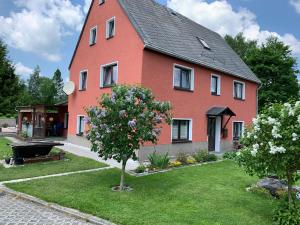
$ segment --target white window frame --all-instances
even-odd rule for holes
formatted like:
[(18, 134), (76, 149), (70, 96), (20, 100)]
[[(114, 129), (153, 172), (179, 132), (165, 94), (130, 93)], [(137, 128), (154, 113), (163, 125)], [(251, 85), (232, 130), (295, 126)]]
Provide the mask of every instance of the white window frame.
[(118, 83), (119, 75), (119, 66), (118, 61), (117, 61), (103, 65), (100, 66), (100, 88), (107, 88), (104, 85), (104, 68), (110, 66), (116, 65), (117, 67), (117, 77), (116, 84)]
[(192, 139), (193, 135), (192, 133), (193, 129), (193, 119), (191, 118), (172, 118), (171, 129), (171, 144), (173, 141), (173, 121), (176, 120), (183, 120), (190, 121), (189, 124), (189, 136), (188, 140), (190, 141), (194, 140)]
[[(116, 33), (116, 18), (115, 16), (111, 18), (106, 21), (106, 39), (109, 39), (115, 37)], [(113, 36), (110, 37), (109, 34), (109, 25), (111, 21), (114, 21), (114, 25)]]
[(243, 87), (242, 100), (245, 100), (246, 98), (246, 86), (245, 82), (244, 82), (237, 80), (233, 80), (233, 99), (234, 98), (238, 100), (240, 99), (235, 98), (235, 84), (234, 86), (235, 83), (239, 83), (243, 85)]
[[(98, 31), (98, 27), (96, 26), (95, 26), (91, 28), (90, 29), (89, 44), (91, 46), (96, 44), (97, 42)], [(92, 43), (92, 33), (94, 32), (91, 32), (95, 29), (96, 30), (95, 43)]]
[(191, 72), (191, 76), (190, 80), (191, 84), (190, 85), (190, 89), (188, 90), (194, 91), (194, 68), (189, 67), (178, 64), (173, 64), (173, 88), (175, 88), (178, 86), (175, 86), (175, 68), (178, 67), (183, 69), (190, 70)]
[(219, 78), (218, 79), (217, 91), (217, 95), (220, 96), (221, 94), (221, 76), (216, 74), (211, 74), (210, 89), (211, 94), (212, 94), (211, 89), (212, 78), (215, 77)]
[(243, 137), (245, 129), (245, 122), (243, 121), (232, 121), (232, 140), (234, 140), (234, 123), (242, 123), (242, 136), (240, 137)]
[[(84, 91), (87, 90), (88, 78), (88, 71), (86, 68), (85, 70), (81, 70), (80, 72), (79, 79), (79, 86), (78, 90), (80, 91)], [(85, 71), (87, 73), (86, 80), (86, 86), (84, 90), (82, 87), (82, 75)]]
[[(80, 116), (81, 117), (85, 118), (85, 115), (77, 115), (77, 121), (76, 130), (76, 134), (79, 135), (80, 134), (79, 129), (80, 125), (79, 127), (80, 120)], [(85, 130), (85, 122), (83, 122), (83, 129), (82, 133), (84, 134)]]
[(105, 0), (99, 0), (99, 5), (101, 5), (105, 3)]

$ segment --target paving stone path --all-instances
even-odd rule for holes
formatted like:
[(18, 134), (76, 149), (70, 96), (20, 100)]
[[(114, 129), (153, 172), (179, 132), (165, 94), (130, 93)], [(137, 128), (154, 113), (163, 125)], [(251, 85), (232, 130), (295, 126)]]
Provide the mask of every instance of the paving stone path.
[(86, 222), (54, 210), (29, 201), (25, 200), (3, 192), (4, 193), (0, 193), (0, 225), (61, 225), (92, 225)]

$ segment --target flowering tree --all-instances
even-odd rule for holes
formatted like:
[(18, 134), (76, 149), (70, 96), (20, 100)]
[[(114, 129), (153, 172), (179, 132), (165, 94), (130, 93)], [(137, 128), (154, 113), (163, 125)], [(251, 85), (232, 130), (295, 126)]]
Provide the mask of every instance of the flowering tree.
[(169, 102), (162, 102), (156, 101), (150, 90), (142, 87), (134, 86), (117, 85), (112, 88), (112, 94), (103, 94), (98, 107), (94, 106), (87, 109), (88, 118), (90, 126), (88, 137), (92, 144), (92, 151), (98, 152), (100, 157), (104, 157), (105, 159), (112, 158), (122, 163), (122, 171), (120, 185), (120, 190), (124, 190), (124, 181), (126, 164), (129, 158), (137, 160), (136, 151), (146, 142), (156, 143), (161, 130), (160, 124), (164, 122), (170, 123), (171, 119), (170, 111), (171, 107)]
[(292, 186), (297, 178), (297, 170), (300, 170), (300, 100), (294, 104), (286, 103), (284, 105), (280, 104), (274, 104), (262, 112), (257, 118), (253, 119), (253, 125), (245, 134), (245, 136), (242, 141), (244, 147), (238, 158), (239, 164), (244, 167), (249, 174), (252, 175), (256, 174), (260, 177), (266, 176), (271, 174), (275, 174), (279, 177), (288, 181), (288, 191), (289, 203), (292, 203)]

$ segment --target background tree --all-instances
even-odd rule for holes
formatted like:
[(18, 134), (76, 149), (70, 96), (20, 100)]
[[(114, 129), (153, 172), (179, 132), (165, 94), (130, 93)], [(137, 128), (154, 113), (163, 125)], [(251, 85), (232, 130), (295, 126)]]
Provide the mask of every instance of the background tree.
[(243, 33), (240, 33), (233, 37), (229, 35), (226, 35), (225, 38), (226, 41), (231, 47), (243, 60), (247, 65), (247, 60), (249, 55), (251, 55), (253, 51), (258, 50), (258, 46), (257, 41), (253, 40), (246, 40), (246, 39), (243, 35)]
[(55, 102), (58, 103), (59, 103), (66, 100), (67, 98), (66, 99), (66, 95), (63, 91), (63, 88), (64, 84), (63, 79), (61, 73), (62, 72), (58, 69), (57, 69), (54, 74), (52, 79), (57, 93), (55, 97)]
[(39, 104), (50, 105), (57, 103), (57, 97), (58, 99), (57, 91), (56, 87), (52, 79), (51, 79), (47, 77), (40, 77), (39, 88)]
[(265, 106), (277, 102), (286, 102), (292, 99), (299, 99), (299, 86), (297, 76), (299, 72), (296, 68), (297, 64), (296, 58), (293, 57), (290, 47), (286, 45), (277, 38), (275, 37), (270, 37), (265, 43), (260, 46), (258, 46), (256, 41), (246, 40), (244, 36), (240, 33), (235, 38), (228, 35), (224, 38), (227, 42), (237, 53), (257, 76), (262, 82), (259, 92), (258, 100), (260, 109)]
[(15, 73), (15, 69), (8, 57), (8, 53), (6, 45), (0, 39), (0, 113), (4, 115), (12, 115), (16, 114), (16, 113), (15, 109), (18, 98), (22, 88), (20, 82), (19, 78)]
[(170, 103), (166, 102), (157, 102), (149, 89), (136, 86), (127, 86), (119, 85), (112, 88), (112, 95), (104, 94), (99, 101), (99, 106), (88, 108), (87, 111), (89, 118), (90, 129), (88, 134), (88, 138), (92, 144), (92, 151), (98, 152), (100, 157), (104, 157), (104, 159), (112, 158), (122, 163), (122, 170), (119, 190), (124, 190), (125, 167), (129, 158), (137, 160), (136, 151), (146, 142), (156, 143), (160, 133), (160, 129), (159, 125), (165, 121), (169, 123), (171, 117), (169, 112), (171, 108)]
[(40, 73), (41, 71), (39, 66), (36, 66), (36, 67), (33, 72), (30, 76), (29, 80), (28, 81), (28, 91), (32, 99), (31, 102), (33, 104), (39, 104), (40, 102), (41, 97), (40, 94), (40, 83), (41, 85)]

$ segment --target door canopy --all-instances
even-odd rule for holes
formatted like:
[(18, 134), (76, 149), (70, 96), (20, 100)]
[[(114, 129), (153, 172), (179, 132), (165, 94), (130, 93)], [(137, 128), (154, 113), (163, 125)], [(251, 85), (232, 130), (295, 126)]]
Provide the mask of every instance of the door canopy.
[(231, 116), (236, 116), (236, 114), (228, 107), (213, 107), (209, 109), (206, 114), (208, 115), (206, 116), (228, 116), (233, 117)]

